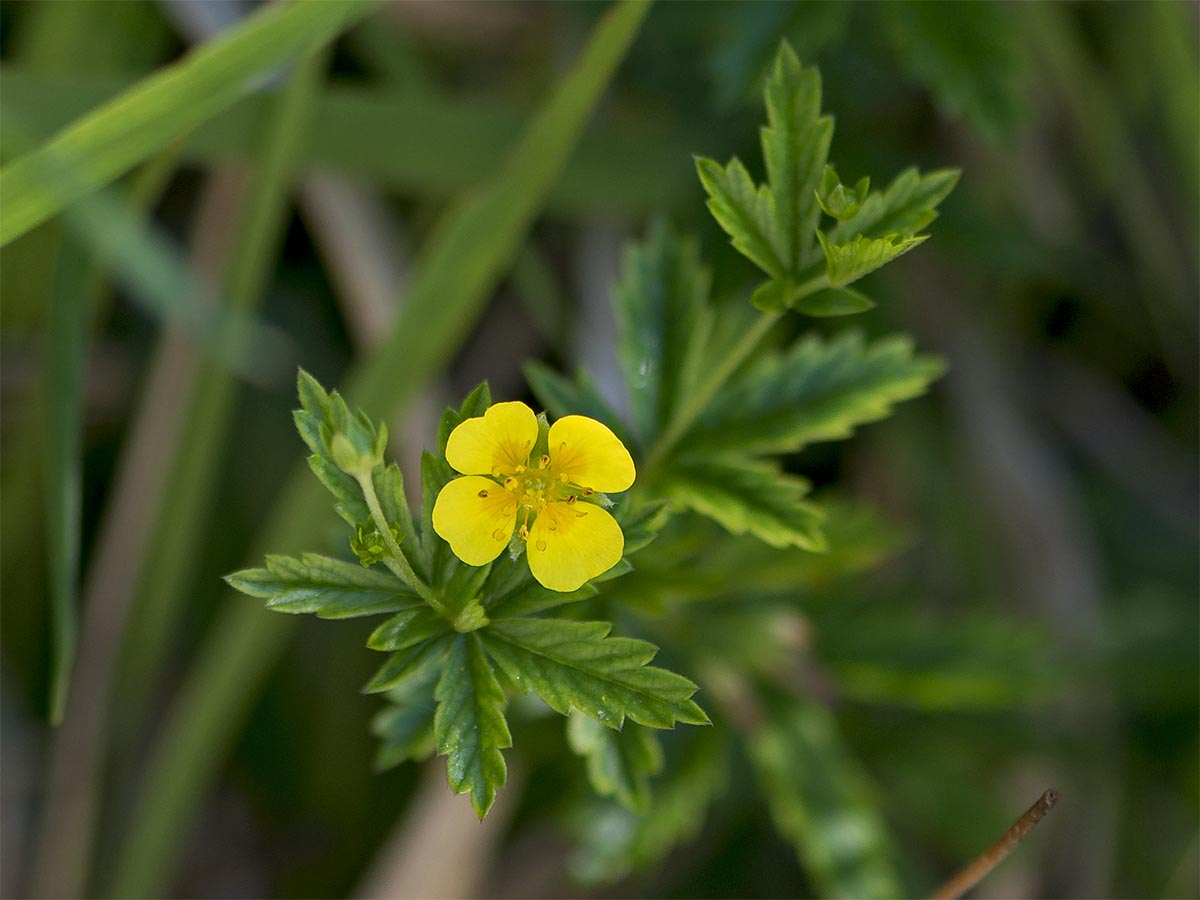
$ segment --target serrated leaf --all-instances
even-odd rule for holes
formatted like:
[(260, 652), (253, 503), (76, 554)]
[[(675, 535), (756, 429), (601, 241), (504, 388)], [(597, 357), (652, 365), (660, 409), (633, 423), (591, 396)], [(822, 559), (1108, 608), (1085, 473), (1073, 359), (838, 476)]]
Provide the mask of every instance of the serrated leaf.
[(376, 628), (368, 639), (367, 646), (372, 650), (388, 652), (407, 649), (449, 630), (449, 623), (427, 606), (421, 606), (400, 612)]
[(455, 793), (470, 793), (472, 805), (481, 821), (494, 803), (496, 790), (506, 783), (507, 769), (501, 750), (513, 746), (504, 712), (505, 698), (477, 634), (458, 635), (454, 641), (444, 671), (435, 692), (438, 703), (434, 724), (437, 753), (447, 756), (448, 781)]
[(708, 724), (708, 718), (690, 698), (698, 686), (679, 675), (647, 664), (658, 650), (654, 645), (639, 640), (607, 636), (612, 627), (609, 623), (535, 619), (506, 619), (492, 623), (482, 634), (492, 657), (520, 688), (533, 691), (552, 708), (565, 715), (575, 708), (609, 727), (619, 729), (627, 717), (640, 724), (658, 728), (671, 728), (676, 721), (692, 724)]
[(860, 235), (877, 238), (884, 237), (890, 234), (913, 235), (927, 227), (937, 216), (936, 209), (958, 182), (960, 171), (952, 169), (941, 169), (921, 175), (914, 166), (901, 172), (882, 192), (876, 191), (869, 193), (858, 211), (851, 217), (839, 223), (828, 236), (831, 243), (844, 243)]
[[(552, 590), (537, 583), (529, 583), (495, 602), (494, 606), (487, 608), (488, 616), (493, 619), (512, 618), (527, 616), (595, 596), (599, 591), (593, 584), (604, 577), (600, 576), (572, 592), (561, 592)], [(520, 560), (519, 564), (528, 567), (524, 560)]]
[(681, 758), (671, 760), (663, 776), (656, 780), (653, 794), (646, 812), (638, 815), (614, 803), (591, 803), (585, 807), (577, 828), (582, 844), (570, 860), (572, 874), (586, 882), (616, 881), (634, 870), (648, 867), (666, 856), (671, 850), (695, 837), (703, 826), (707, 809), (725, 789), (729, 775), (729, 747), (722, 728), (697, 730)]
[(314, 613), (320, 618), (337, 619), (393, 612), (421, 604), (421, 600), (406, 584), (393, 575), (317, 554), (305, 554), (301, 557), (267, 556), (265, 568), (243, 570), (226, 576), (225, 580), (234, 588), (251, 596), (268, 599), (267, 607), (275, 611), (297, 614)]
[(397, 465), (393, 463), (382, 467), (377, 467), (372, 476), (374, 486), (384, 518), (389, 524), (397, 527), (399, 531), (401, 548), (420, 576), (426, 574), (422, 570), (420, 555), (417, 551), (420, 546), (405, 492), (403, 477)]
[(816, 68), (803, 68), (791, 48), (785, 41), (780, 47), (764, 88), (768, 123), (760, 133), (773, 205), (776, 242), (787, 273), (797, 273), (814, 255), (814, 234), (820, 213), (816, 196), (826, 161), (833, 130), (833, 119), (821, 115), (821, 78)]
[(570, 714), (567, 724), (568, 742), (574, 752), (586, 758), (589, 781), (597, 794), (615, 799), (631, 811), (644, 812), (650, 800), (649, 777), (663, 771), (663, 752), (657, 736), (652, 730), (634, 725), (627, 725), (620, 731), (615, 731), (576, 711)]
[(442, 662), (458, 634), (448, 631), (434, 637), (409, 646), (392, 654), (363, 689), (363, 693), (379, 693), (392, 690), (411, 683), (429, 675), (432, 670)]
[(672, 467), (663, 488), (672, 501), (712, 519), (734, 534), (750, 533), (774, 547), (795, 546), (822, 553), (828, 546), (821, 529), (823, 514), (817, 506), (803, 500), (810, 488), (806, 480), (782, 472), (775, 464), (747, 459), (714, 456), (679, 463)]
[(914, 355), (911, 341), (904, 337), (886, 338), (867, 345), (859, 334), (849, 333), (829, 341), (813, 335), (795, 343), (786, 353), (766, 354), (733, 379), (717, 394), (695, 430), (681, 442), (681, 455), (697, 458), (719, 451), (735, 451), (746, 454), (789, 453), (815, 441), (847, 438), (858, 425), (887, 417), (894, 403), (921, 395), (945, 367), (934, 357)]
[(628, 440), (627, 430), (614, 412), (603, 399), (586, 371), (581, 369), (577, 371), (573, 380), (538, 361), (530, 361), (522, 368), (532, 393), (549, 413), (556, 418), (572, 414), (584, 415), (602, 422), (610, 427), (624, 443)]
[(773, 278), (784, 279), (788, 273), (786, 263), (775, 244), (776, 227), (772, 207), (772, 198), (767, 186), (756, 187), (745, 167), (735, 157), (725, 168), (713, 160), (701, 157), (696, 160), (698, 175), (708, 195), (707, 206), (718, 223), (726, 232), (737, 249)]
[(372, 719), (371, 733), (381, 740), (372, 764), (376, 772), (381, 772), (409, 760), (420, 761), (434, 753), (434, 722), (436, 706), (431, 695), (415, 693), (397, 702), (391, 702)]
[(777, 830), (795, 846), (801, 862), (822, 897), (877, 898), (908, 896), (892, 862), (887, 831), (865, 779), (838, 735), (836, 722), (829, 711), (802, 698), (790, 697), (779, 700), (767, 723), (748, 736), (747, 745)]
[(828, 281), (832, 287), (839, 288), (851, 283), (890, 262), (927, 240), (925, 235), (905, 238), (898, 235), (891, 235), (881, 238), (870, 238), (860, 235), (843, 244), (831, 244), (822, 234), (818, 233), (826, 261)]
[(666, 500), (658, 500), (634, 506), (629, 499), (625, 499), (614, 513), (624, 535), (624, 553), (626, 558), (651, 543), (665, 524), (670, 515)]
[(983, 136), (994, 141), (1013, 138), (1025, 114), (1020, 80), (1022, 56), (1018, 47), (1018, 32), (1010, 11), (995, 3), (939, 3), (901, 0), (879, 7), (889, 25), (888, 32), (906, 71), (915, 73), (929, 89), (942, 112), (952, 117), (962, 116)]
[(695, 242), (681, 238), (662, 221), (655, 224), (644, 242), (626, 248), (616, 295), (616, 309), (619, 332), (618, 355), (630, 396), (634, 424), (643, 446), (651, 445), (662, 424), (671, 420), (684, 395), (694, 386), (703, 363), (703, 351), (712, 322), (708, 304), (710, 275), (700, 262)]
[(854, 314), (874, 308), (875, 303), (859, 292), (846, 288), (829, 288), (806, 296), (795, 301), (793, 308), (797, 311), (813, 317), (830, 317)]

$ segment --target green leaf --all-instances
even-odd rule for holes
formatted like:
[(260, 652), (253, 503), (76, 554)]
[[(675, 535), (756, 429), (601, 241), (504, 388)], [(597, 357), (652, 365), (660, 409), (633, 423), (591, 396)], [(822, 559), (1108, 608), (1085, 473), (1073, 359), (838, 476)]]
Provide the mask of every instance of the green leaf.
[(945, 367), (937, 358), (914, 355), (911, 341), (903, 337), (890, 337), (866, 345), (860, 335), (851, 332), (829, 341), (813, 335), (803, 339), (785, 353), (766, 354), (729, 382), (714, 398), (695, 430), (681, 441), (681, 454), (696, 458), (722, 450), (756, 454), (795, 452), (811, 442), (847, 438), (856, 426), (888, 416), (894, 403), (921, 395)]
[(410, 697), (401, 702), (391, 702), (373, 718), (370, 732), (381, 740), (374, 759), (375, 772), (382, 772), (408, 760), (420, 761), (434, 753), (434, 724), (436, 705), (431, 697)]
[(690, 698), (697, 688), (695, 684), (679, 675), (647, 665), (658, 649), (645, 641), (607, 636), (612, 627), (609, 623), (535, 619), (506, 619), (492, 623), (483, 633), (490, 654), (517, 686), (535, 693), (552, 708), (565, 715), (575, 708), (613, 729), (619, 729), (627, 717), (640, 724), (658, 728), (672, 728), (676, 721), (692, 724), (708, 724), (706, 715)]
[(647, 809), (640, 816), (614, 803), (591, 803), (586, 806), (576, 828), (581, 844), (570, 860), (571, 873), (586, 882), (616, 881), (634, 870), (645, 868), (664, 858), (671, 850), (695, 837), (703, 826), (708, 808), (725, 789), (729, 778), (730, 766), (728, 742), (722, 729), (699, 729), (680, 758), (670, 760), (663, 776), (658, 779)]
[(568, 742), (574, 752), (586, 758), (589, 781), (599, 795), (613, 798), (633, 812), (644, 812), (650, 800), (649, 777), (663, 771), (663, 755), (661, 745), (654, 731), (635, 725), (626, 725), (620, 732), (607, 728), (576, 710), (570, 714), (567, 724)]
[(441, 665), (457, 635), (448, 631), (448, 624), (444, 632), (432, 638), (418, 642), (392, 654), (363, 689), (363, 693), (379, 693), (409, 686), (427, 677)]
[(420, 553), (416, 552), (420, 545), (405, 492), (402, 473), (396, 464), (392, 463), (385, 466), (376, 468), (371, 476), (385, 521), (399, 531), (401, 548), (419, 576), (425, 575), (421, 562)]
[(629, 392), (634, 423), (643, 446), (650, 446), (663, 423), (671, 419), (685, 394), (695, 385), (703, 365), (703, 349), (712, 324), (708, 303), (710, 275), (700, 262), (695, 242), (681, 238), (662, 221), (656, 223), (643, 243), (627, 247), (615, 298), (619, 333), (618, 353)]
[(927, 227), (937, 216), (936, 209), (957, 183), (961, 172), (955, 169), (941, 169), (922, 175), (913, 167), (902, 171), (883, 191), (870, 192), (856, 213), (836, 226), (828, 236), (829, 242), (837, 244), (845, 243), (860, 235), (875, 238), (881, 238), (897, 234), (905, 236), (913, 235)]
[(267, 607), (275, 611), (297, 614), (314, 613), (320, 618), (339, 619), (378, 614), (405, 609), (421, 602), (406, 584), (390, 574), (309, 552), (301, 557), (267, 556), (265, 568), (243, 570), (226, 576), (225, 580), (234, 588), (250, 596), (267, 599)]
[(790, 270), (775, 243), (776, 226), (772, 206), (773, 199), (767, 186), (756, 187), (744, 165), (735, 158), (724, 167), (709, 158), (698, 158), (696, 162), (699, 177), (708, 195), (707, 206), (718, 223), (731, 238), (732, 245), (774, 279), (784, 279)]
[(994, 141), (1013, 138), (1025, 117), (1021, 76), (1022, 57), (1012, 12), (999, 3), (936, 3), (923, 0), (900, 0), (878, 7), (889, 26), (888, 31), (905, 70), (913, 73), (927, 85), (943, 114), (964, 118), (983, 136)]
[(614, 514), (622, 530), (624, 537), (624, 554), (626, 558), (635, 553), (653, 541), (666, 522), (669, 516), (668, 503), (664, 500), (656, 500), (635, 505), (632, 497), (628, 496), (619, 505)]
[(892, 863), (890, 841), (869, 786), (839, 736), (835, 720), (828, 710), (797, 697), (781, 698), (766, 724), (748, 736), (748, 750), (777, 830), (795, 846), (801, 862), (822, 897), (883, 898), (908, 896)]
[(368, 639), (367, 645), (370, 649), (378, 651), (397, 651), (409, 648), (447, 631), (449, 626), (445, 619), (425, 605), (404, 610), (377, 627)]
[(924, 242), (927, 236), (903, 238), (893, 234), (883, 238), (869, 238), (860, 235), (844, 244), (830, 244), (823, 234), (818, 234), (826, 258), (828, 282), (836, 289), (851, 283), (886, 264)]
[(773, 204), (777, 241), (787, 274), (798, 273), (814, 256), (814, 234), (820, 214), (816, 196), (827, 158), (833, 131), (833, 118), (820, 115), (822, 94), (820, 73), (814, 68), (803, 68), (789, 44), (782, 42), (764, 89), (769, 124), (760, 132)]
[(494, 803), (496, 790), (506, 783), (507, 769), (501, 750), (513, 746), (504, 712), (505, 698), (476, 633), (456, 637), (435, 693), (438, 704), (434, 725), (437, 753), (447, 756), (448, 781), (455, 793), (470, 793), (472, 805), (481, 821)]
[(774, 547), (795, 546), (822, 553), (828, 546), (821, 529), (823, 514), (818, 507), (803, 500), (810, 488), (806, 480), (782, 472), (776, 464), (747, 459), (714, 456), (681, 462), (671, 469), (663, 489), (672, 501), (712, 519), (734, 534), (750, 533)]
[[(51, 141), (0, 170), (0, 193), (6, 198), (0, 228), (0, 244), (5, 244), (64, 209), (73, 201), (110, 182), (175, 139), (230, 106), (244, 96), (256, 76), (271, 71), (285, 61), (310, 54), (351, 23), (369, 13), (375, 4), (364, 2), (312, 0), (265, 8), (228, 34), (186, 56), (181, 61), (150, 76), (65, 129)], [(67, 164), (76, 174), (68, 180), (56, 175)]]
[(797, 311), (813, 317), (830, 317), (860, 313), (873, 308), (876, 304), (859, 292), (846, 288), (829, 288), (806, 296), (796, 301), (793, 306)]

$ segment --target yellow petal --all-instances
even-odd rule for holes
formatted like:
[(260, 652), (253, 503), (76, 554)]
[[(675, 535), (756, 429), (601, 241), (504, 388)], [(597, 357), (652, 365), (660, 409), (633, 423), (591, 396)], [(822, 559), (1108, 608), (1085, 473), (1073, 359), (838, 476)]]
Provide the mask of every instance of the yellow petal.
[(548, 439), (552, 470), (557, 475), (565, 475), (572, 483), (603, 492), (617, 492), (629, 489), (635, 478), (635, 467), (629, 452), (610, 429), (596, 420), (584, 416), (572, 415), (561, 418), (550, 427)]
[(538, 434), (537, 420), (532, 410), (522, 402), (503, 402), (491, 406), (483, 416), (466, 419), (451, 432), (446, 449), (446, 460), (456, 471), (470, 475), (488, 475), (509, 474), (528, 463), (529, 455)]
[(586, 582), (613, 567), (622, 557), (624, 546), (623, 534), (615, 519), (605, 510), (594, 504), (583, 502), (571, 504), (556, 502), (549, 504), (539, 513), (530, 530), (526, 546), (530, 568), (535, 578), (545, 587), (562, 592), (574, 591)]
[(491, 480), (478, 476), (465, 476), (451, 481), (439, 492), (432, 514), (433, 527), (437, 534), (447, 541), (456, 556), (469, 565), (480, 566), (492, 561), (506, 548), (514, 530), (517, 506), (516, 497)]

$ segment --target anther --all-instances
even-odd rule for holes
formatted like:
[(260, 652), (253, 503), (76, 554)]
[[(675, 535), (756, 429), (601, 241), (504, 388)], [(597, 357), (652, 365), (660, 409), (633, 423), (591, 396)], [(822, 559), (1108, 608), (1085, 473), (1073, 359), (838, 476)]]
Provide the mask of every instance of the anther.
[(569, 483), (569, 476), (566, 474), (561, 474), (559, 477), (561, 483), (565, 484)]
[(504, 485), (506, 489), (511, 491), (515, 491), (518, 486), (518, 480), (515, 478), (510, 476), (505, 479)]
[(588, 487), (584, 487), (582, 490), (584, 496), (591, 496), (594, 492), (593, 488)]
[(539, 459), (539, 468), (545, 468), (549, 465), (550, 461), (550, 456), (543, 454)]
[(546, 541), (542, 540), (538, 540), (535, 546), (538, 551), (546, 551), (547, 547)]
[(568, 505), (574, 505), (577, 501), (577, 496), (571, 495), (566, 501)]
[(519, 536), (522, 541), (526, 541), (529, 533), (526, 525), (522, 524), (519, 531)]
[(481, 498), (488, 498), (489, 494), (487, 489), (478, 491), (478, 496)]

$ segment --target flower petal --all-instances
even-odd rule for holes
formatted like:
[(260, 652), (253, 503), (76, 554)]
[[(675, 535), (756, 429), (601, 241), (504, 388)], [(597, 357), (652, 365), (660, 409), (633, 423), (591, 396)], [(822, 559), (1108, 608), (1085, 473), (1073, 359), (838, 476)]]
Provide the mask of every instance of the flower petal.
[(480, 566), (492, 561), (507, 547), (515, 526), (517, 503), (514, 495), (489, 479), (478, 476), (464, 476), (447, 483), (439, 493), (432, 512), (432, 523), (437, 534), (447, 541), (456, 556), (469, 565)]
[(628, 450), (608, 427), (593, 419), (577, 415), (570, 415), (557, 420), (550, 428), (548, 437), (552, 471), (557, 475), (565, 475), (575, 484), (603, 492), (617, 492), (629, 489), (635, 478), (635, 467)]
[(623, 534), (615, 519), (605, 510), (595, 504), (554, 502), (549, 504), (539, 513), (530, 530), (526, 547), (530, 568), (535, 578), (545, 587), (562, 592), (574, 591), (586, 582), (611, 568), (621, 559), (624, 548)]
[(451, 432), (446, 449), (446, 461), (458, 472), (469, 475), (492, 475), (509, 474), (528, 464), (529, 455), (538, 434), (538, 425), (535, 413), (522, 402), (502, 402), (489, 407), (483, 416), (470, 418), (462, 422)]

